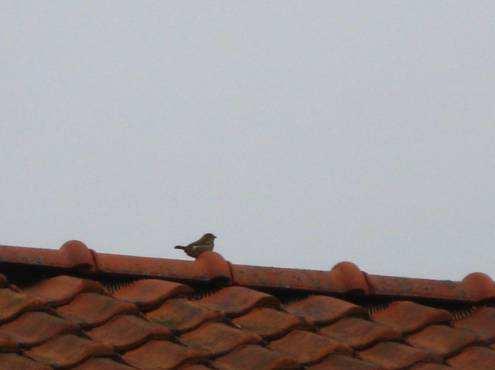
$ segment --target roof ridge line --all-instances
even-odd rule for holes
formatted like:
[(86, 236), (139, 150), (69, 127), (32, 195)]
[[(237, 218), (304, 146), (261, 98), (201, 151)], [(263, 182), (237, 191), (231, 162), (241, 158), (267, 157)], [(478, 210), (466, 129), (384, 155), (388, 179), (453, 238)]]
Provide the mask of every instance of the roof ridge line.
[(194, 261), (175, 259), (100, 253), (88, 248), (83, 242), (72, 240), (65, 243), (58, 249), (49, 249), (0, 245), (0, 262), (3, 263), (69, 270), (91, 274), (106, 274), (202, 282), (220, 281), (224, 284), (269, 289), (284, 289), (324, 294), (345, 294), (387, 297), (400, 297), (414, 299), (426, 299), (477, 303), (495, 299), (495, 283), (488, 275), (477, 272), (469, 274), (461, 281), (439, 280), (389, 276), (369, 274), (361, 270), (353, 262), (340, 262), (328, 271), (277, 267), (270, 267), (235, 264), (225, 260), (218, 252), (204, 252)]

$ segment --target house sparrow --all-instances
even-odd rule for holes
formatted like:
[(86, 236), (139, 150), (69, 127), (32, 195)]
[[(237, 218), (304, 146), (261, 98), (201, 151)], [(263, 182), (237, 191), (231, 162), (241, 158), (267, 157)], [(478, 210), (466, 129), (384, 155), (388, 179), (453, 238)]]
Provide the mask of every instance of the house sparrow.
[(214, 240), (216, 236), (210, 233), (205, 233), (202, 237), (195, 241), (185, 246), (177, 245), (174, 249), (181, 249), (189, 256), (196, 258), (202, 253), (206, 251), (212, 251), (214, 248)]

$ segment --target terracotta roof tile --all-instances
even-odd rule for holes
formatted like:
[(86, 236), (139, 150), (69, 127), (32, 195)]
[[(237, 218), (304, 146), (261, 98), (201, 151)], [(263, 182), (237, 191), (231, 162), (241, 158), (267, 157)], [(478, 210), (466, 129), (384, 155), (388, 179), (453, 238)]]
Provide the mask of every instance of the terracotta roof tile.
[(313, 295), (302, 300), (291, 303), (286, 307), (287, 311), (295, 315), (303, 318), (308, 322), (314, 325), (328, 324), (347, 315), (364, 315), (365, 311), (360, 307), (346, 301), (326, 296)]
[(118, 299), (136, 304), (141, 309), (148, 309), (161, 303), (169, 298), (190, 293), (193, 291), (190, 287), (186, 285), (168, 281), (152, 279), (143, 279), (137, 281), (114, 292), (113, 296)]
[(279, 310), (270, 308), (261, 307), (255, 309), (243, 316), (234, 319), (233, 323), (244, 330), (247, 330), (257, 334), (267, 339), (271, 339), (282, 336), (290, 330), (294, 328), (303, 326), (303, 321), (295, 316)]
[(57, 312), (63, 317), (85, 327), (93, 327), (102, 324), (118, 314), (129, 313), (137, 313), (137, 307), (133, 304), (117, 300), (111, 297), (95, 293), (82, 293), (76, 297), (73, 301), (66, 305), (57, 308)]
[(491, 342), (495, 340), (495, 308), (491, 307), (481, 307), (474, 312), (469, 316), (459, 321), (455, 321), (453, 325), (458, 328), (464, 328), (472, 331), (478, 335), (480, 339), (487, 342)]
[(281, 353), (293, 359), (301, 364), (308, 364), (316, 362), (322, 359), (330, 353), (336, 352), (351, 353), (352, 349), (333, 340), (317, 334), (306, 331), (298, 330), (294, 330), (282, 338), (271, 342), (268, 347)]
[(147, 368), (158, 369), (172, 369), (188, 361), (197, 360), (206, 354), (168, 341), (158, 340), (152, 340), (138, 348), (128, 352), (122, 357), (131, 365), (140, 368), (149, 369)]
[(254, 290), (243, 287), (234, 286), (222, 289), (197, 301), (199, 303), (205, 307), (214, 310), (219, 311), (225, 314), (233, 317), (241, 315), (246, 312), (255, 307), (261, 306), (278, 307), (280, 304), (276, 298), (270, 295)]
[(75, 370), (130, 370), (135, 369), (122, 363), (120, 363), (108, 358), (92, 358), (73, 368)]
[(377, 365), (344, 355), (338, 354), (330, 354), (327, 358), (320, 363), (312, 366), (307, 369), (309, 370), (381, 370), (382, 368)]
[(150, 312), (146, 313), (146, 317), (151, 320), (156, 322), (176, 331), (183, 332), (194, 329), (204, 322), (206, 321), (219, 319), (224, 316), (220, 312), (211, 310), (195, 302), (185, 299), (179, 298), (177, 299), (170, 299), (158, 308)]
[(9, 335), (0, 332), (0, 351), (7, 352), (13, 352), (18, 349), (17, 348), (17, 344)]
[(48, 341), (25, 352), (27, 356), (39, 362), (57, 367), (66, 367), (73, 366), (92, 356), (97, 356), (112, 355), (112, 350), (108, 347), (103, 345), (74, 335), (62, 335)]
[(495, 369), (495, 351), (492, 350), (485, 347), (479, 347), (475, 346), (467, 349), (463, 351), (458, 355), (448, 359), (446, 362), (451, 366), (462, 369), (485, 370), (491, 370)]
[(188, 346), (203, 351), (213, 356), (224, 354), (243, 344), (255, 344), (261, 341), (261, 337), (255, 334), (237, 329), (222, 323), (213, 323), (207, 323), (196, 329), (181, 336), (179, 341)]
[(88, 370), (163, 369), (186, 370), (251, 370), (301, 368), (316, 370), (395, 370), (494, 369), (495, 330), (495, 284), (487, 275), (475, 273), (458, 282), (389, 277), (367, 274), (351, 263), (340, 263), (329, 271), (318, 271), (233, 265), (214, 252), (203, 255), (195, 261), (123, 256), (97, 253), (80, 242), (71, 241), (58, 250), (48, 250), (0, 246), (0, 367), (47, 370), (54, 368)]
[(447, 366), (439, 364), (433, 363), (429, 363), (427, 364), (419, 364), (414, 366), (411, 370), (452, 370), (452, 367)]
[[(23, 314), (15, 320), (0, 326), (0, 334), (5, 334), (17, 343), (24, 346), (31, 346), (39, 344), (51, 338), (61, 334), (78, 332), (79, 328), (75, 325), (61, 318), (42, 312), (28, 312)], [(32, 329), (36, 327), (36, 331)]]
[(105, 344), (114, 348), (119, 351), (126, 350), (136, 347), (149, 339), (161, 339), (171, 337), (171, 331), (167, 328), (161, 325), (150, 322), (133, 315), (121, 315), (112, 319), (106, 323), (87, 332), (87, 335), (94, 340)]
[(256, 345), (247, 345), (226, 355), (215, 360), (213, 364), (217, 370), (268, 370), (291, 369), (297, 367), (297, 363), (293, 360), (277, 352), (269, 350), (263, 347)]
[(430, 324), (448, 322), (454, 319), (452, 315), (447, 311), (407, 301), (395, 301), (387, 309), (376, 312), (373, 316), (374, 320), (390, 326), (402, 333), (410, 333), (421, 329)]
[(428, 354), (424, 351), (405, 345), (399, 343), (389, 342), (382, 342), (370, 348), (358, 353), (358, 357), (366, 361), (377, 364), (388, 370), (395, 370), (404, 369), (428, 358)]
[(347, 318), (344, 318), (327, 327), (320, 329), (321, 333), (334, 339), (357, 349), (361, 349), (367, 347), (380, 341), (386, 341), (400, 338), (400, 334), (392, 328), (386, 325), (359, 318), (351, 317)]
[(68, 303), (77, 295), (84, 292), (91, 292), (104, 293), (105, 290), (102, 285), (92, 280), (78, 278), (65, 275), (60, 275), (55, 277), (43, 280), (25, 290), (26, 293), (41, 299), (43, 303), (56, 306)]
[(5, 288), (0, 289), (0, 323), (7, 321), (17, 316), (26, 311), (36, 309), (42, 307), (42, 303), (37, 299), (33, 297), (20, 293), (16, 292), (11, 289)]
[(461, 329), (456, 329), (443, 325), (432, 325), (415, 334), (410, 336), (405, 340), (412, 346), (423, 349), (441, 358), (450, 356), (467, 346), (477, 341), (478, 337), (473, 333), (469, 331)]
[(20, 355), (12, 353), (0, 353), (0, 370), (51, 370), (51, 367), (43, 364), (37, 363), (30, 359)]

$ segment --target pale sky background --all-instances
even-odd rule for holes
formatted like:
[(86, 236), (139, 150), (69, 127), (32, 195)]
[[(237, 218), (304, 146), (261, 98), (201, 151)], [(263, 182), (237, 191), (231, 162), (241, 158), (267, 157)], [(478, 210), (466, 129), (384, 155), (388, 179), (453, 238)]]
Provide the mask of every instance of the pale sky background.
[(495, 1), (262, 1), (189, 2), (117, 1), (4, 1), (0, 3), (0, 244), (57, 248), (68, 239), (80, 239), (97, 251), (124, 254), (186, 258), (171, 246), (194, 239), (208, 230), (217, 234), (217, 250), (230, 262), (255, 265), (328, 269), (341, 260), (351, 260), (367, 272), (389, 275), (458, 279), (475, 270), (495, 274)]

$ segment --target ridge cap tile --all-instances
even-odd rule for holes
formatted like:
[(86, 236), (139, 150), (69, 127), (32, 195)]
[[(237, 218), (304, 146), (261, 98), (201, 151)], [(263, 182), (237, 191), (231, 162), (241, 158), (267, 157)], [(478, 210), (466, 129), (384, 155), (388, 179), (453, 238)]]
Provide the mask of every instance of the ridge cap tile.
[(329, 271), (308, 270), (302, 269), (240, 265), (232, 264), (216, 252), (205, 252), (194, 261), (175, 259), (129, 256), (117, 254), (98, 253), (88, 248), (82, 241), (70, 240), (58, 249), (47, 249), (0, 245), (0, 261), (12, 265), (20, 265), (62, 269), (98, 275), (105, 274), (162, 278), (176, 280), (210, 282), (220, 279), (227, 283), (250, 287), (280, 288), (311, 292), (375, 295), (392, 297), (437, 299), (447, 301), (480, 302), (495, 298), (495, 283), (490, 276), (479, 272), (474, 272), (468, 275), (460, 282), (452, 281), (373, 275), (363, 272), (354, 263), (345, 261), (338, 263)]
[(98, 357), (94, 358), (91, 358), (85, 361), (81, 364), (73, 368), (72, 370), (131, 370), (135, 368), (119, 362), (114, 361), (113, 359), (102, 357)]
[(162, 303), (167, 299), (174, 297), (192, 293), (194, 291), (188, 286), (183, 284), (165, 280), (153, 279), (141, 279), (119, 289), (113, 293), (113, 297), (120, 300), (136, 304), (140, 309), (147, 310)]

